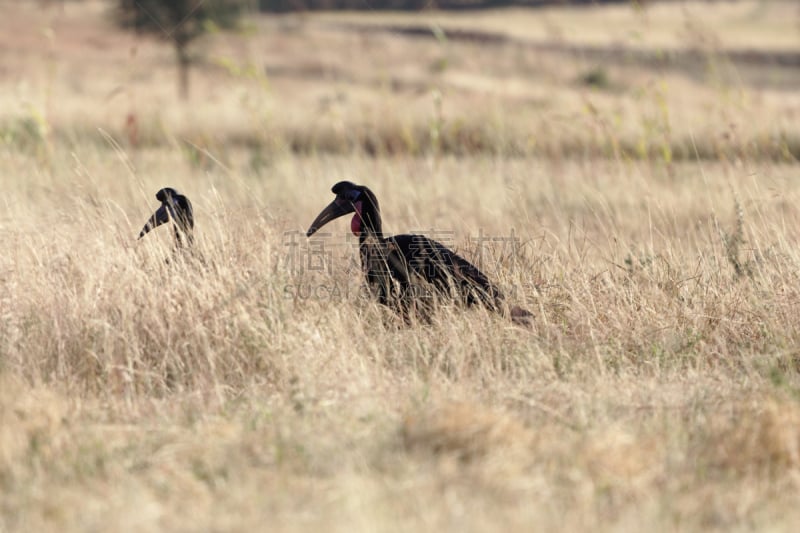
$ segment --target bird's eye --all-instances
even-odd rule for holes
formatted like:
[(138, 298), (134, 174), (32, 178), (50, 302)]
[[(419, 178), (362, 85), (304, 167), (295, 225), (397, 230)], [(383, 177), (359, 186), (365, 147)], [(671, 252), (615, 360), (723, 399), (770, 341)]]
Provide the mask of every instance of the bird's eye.
[(349, 201), (353, 202), (357, 200), (361, 193), (357, 190), (355, 189), (351, 189), (346, 193), (346, 197)]

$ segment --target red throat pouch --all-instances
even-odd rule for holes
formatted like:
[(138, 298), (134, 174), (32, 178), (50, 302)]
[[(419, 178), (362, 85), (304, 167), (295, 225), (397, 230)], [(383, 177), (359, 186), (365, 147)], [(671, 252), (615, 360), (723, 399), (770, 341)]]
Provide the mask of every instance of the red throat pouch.
[(351, 230), (353, 234), (358, 236), (361, 232), (362, 214), (362, 201), (354, 202), (355, 214), (351, 221)]

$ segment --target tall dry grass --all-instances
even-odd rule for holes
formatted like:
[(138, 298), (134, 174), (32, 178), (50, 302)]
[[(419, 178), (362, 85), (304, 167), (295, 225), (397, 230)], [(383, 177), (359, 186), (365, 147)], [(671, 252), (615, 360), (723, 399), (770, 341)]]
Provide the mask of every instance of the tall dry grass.
[[(109, 55), (130, 71), (111, 69), (90, 39), (110, 39), (97, 4), (68, 6), (51, 21), (59, 48), (44, 61), (35, 39), (6, 65), (25, 83), (53, 94), (52, 101), (29, 92), (26, 116), (8, 86), (0, 92), (5, 128), (0, 153), (0, 187), (4, 192), (0, 223), (0, 502), (0, 531), (161, 530), (512, 530), (793, 529), (797, 523), (800, 416), (798, 405), (798, 167), (790, 151), (764, 158), (752, 140), (766, 128), (793, 135), (794, 95), (742, 85), (742, 106), (720, 98), (726, 91), (670, 73), (651, 74), (663, 95), (636, 100), (629, 91), (587, 89), (574, 81), (585, 67), (545, 54), (527, 57), (451, 43), (445, 73), (431, 77), (413, 65), (441, 59), (441, 44), (330, 32), (310, 21), (251, 39), (219, 36), (211, 52), (266, 55), (268, 78), (208, 65), (195, 72), (195, 103), (166, 107), (173, 89), (167, 49), (140, 42), (135, 61), (123, 50)], [(361, 294), (357, 249), (344, 219), (325, 227), (329, 234), (309, 242), (302, 233), (331, 196), (330, 185), (344, 179), (371, 186), (381, 201), (387, 232), (426, 232), (482, 266), (513, 300), (537, 315), (528, 329), (481, 310), (441, 309), (429, 325), (406, 326)], [(157, 203), (153, 193), (167, 184), (187, 193), (196, 208), (197, 245), (191, 253), (175, 254), (168, 227), (134, 240)], [(368, 151), (357, 136), (381, 122), (391, 138), (413, 125), (440, 140), (420, 150)], [(477, 124), (500, 149), (446, 148), (447, 128), (460, 122)], [(352, 81), (318, 81), (342, 61), (334, 50), (360, 47), (365, 40), (376, 48), (348, 65)], [(512, 151), (500, 125), (514, 123), (553, 150)], [(420, 95), (371, 68), (382, 52), (396, 58), (399, 81), (421, 77)], [(293, 148), (285, 133), (295, 128), (303, 140), (331, 130), (337, 149)], [(684, 132), (696, 147), (719, 143), (720, 149), (682, 161), (672, 148)], [(128, 108), (96, 97), (123, 79), (136, 101)], [(653, 122), (653, 153), (624, 148), (644, 135), (624, 124)], [(485, 81), (529, 62), (541, 73), (502, 85)], [(278, 55), (294, 55), (300, 74), (268, 75)], [(522, 104), (511, 93), (516, 82), (520, 92), (542, 91), (542, 106)], [(135, 110), (143, 140), (135, 144), (125, 129), (125, 115)], [(595, 152), (580, 136), (603, 135)], [(602, 105), (618, 108), (621, 120), (608, 120)], [(234, 129), (242, 127), (253, 142), (235, 142)], [(494, 56), (497, 70), (478, 76)], [(94, 71), (96, 83), (73, 85)], [(319, 50), (302, 49), (301, 42), (323, 43)]]
[[(678, 166), (672, 177), (645, 165), (488, 159), (398, 160), (317, 157), (277, 161), (266, 180), (198, 172), (180, 158), (141, 154), (141, 169), (120, 180), (89, 179), (115, 165), (89, 147), (86, 154), (61, 154), (32, 200), (21, 187), (8, 198), (13, 221), (4, 222), (4, 241), (17, 251), (3, 258), (3, 452), (4, 528), (84, 529), (111, 523), (116, 528), (252, 528), (266, 522), (281, 530), (333, 526), (366, 529), (526, 527), (532, 521), (550, 527), (725, 527), (746, 523), (780, 528), (793, 522), (791, 501), (797, 464), (796, 275), (798, 258), (790, 228), (795, 225), (793, 168), (769, 164), (742, 170), (726, 165)], [(513, 298), (537, 313), (532, 329), (521, 328), (485, 312), (443, 309), (430, 326), (403, 327), (359, 293), (360, 273), (344, 222), (334, 224), (322, 250), (295, 239), (330, 197), (327, 186), (343, 177), (371, 185), (380, 196), (389, 231), (451, 229), (437, 234), (483, 265)], [(175, 257), (165, 228), (137, 243), (133, 238), (155, 204), (149, 194), (165, 182), (162, 173), (194, 200), (198, 225), (197, 252)], [(521, 244), (512, 254), (504, 242), (476, 244), (477, 234), (508, 237), (512, 227)], [(70, 170), (66, 159), (81, 161), (84, 178)], [(747, 269), (737, 275), (730, 245)]]

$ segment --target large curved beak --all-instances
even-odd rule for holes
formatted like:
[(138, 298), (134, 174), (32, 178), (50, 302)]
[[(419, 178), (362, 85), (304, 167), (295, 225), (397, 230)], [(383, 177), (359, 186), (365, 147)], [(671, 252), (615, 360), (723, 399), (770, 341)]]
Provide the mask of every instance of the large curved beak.
[(329, 222), (344, 215), (355, 212), (355, 208), (352, 203), (344, 199), (338, 197), (321, 211), (317, 217), (312, 223), (306, 234), (308, 238), (322, 227)]
[(144, 226), (138, 238), (141, 239), (146, 234), (154, 228), (166, 223), (170, 220), (170, 214), (166, 205), (161, 205), (155, 212)]

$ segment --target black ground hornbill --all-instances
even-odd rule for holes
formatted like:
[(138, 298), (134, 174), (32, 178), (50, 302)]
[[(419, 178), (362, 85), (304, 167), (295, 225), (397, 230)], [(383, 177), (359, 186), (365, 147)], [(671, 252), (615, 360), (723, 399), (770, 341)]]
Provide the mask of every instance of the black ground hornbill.
[(443, 297), (453, 299), (467, 305), (479, 304), (493, 311), (510, 316), (517, 323), (529, 323), (534, 315), (518, 307), (508, 308), (501, 291), (475, 266), (440, 243), (421, 235), (398, 235), (390, 237), (383, 236), (379, 204), (374, 194), (369, 188), (343, 180), (332, 187), (332, 192), (337, 196), (316, 218), (307, 232), (308, 238), (330, 221), (353, 212), (351, 231), (359, 237), (361, 262), (370, 291), (383, 304), (394, 309), (408, 320), (412, 315), (428, 318), (432, 303)]
[(144, 226), (139, 235), (139, 239), (153, 229), (172, 220), (177, 248), (181, 248), (185, 245), (189, 247), (193, 242), (194, 221), (192, 205), (189, 199), (173, 188), (166, 187), (156, 192), (156, 198), (161, 202), (161, 206), (157, 209)]

